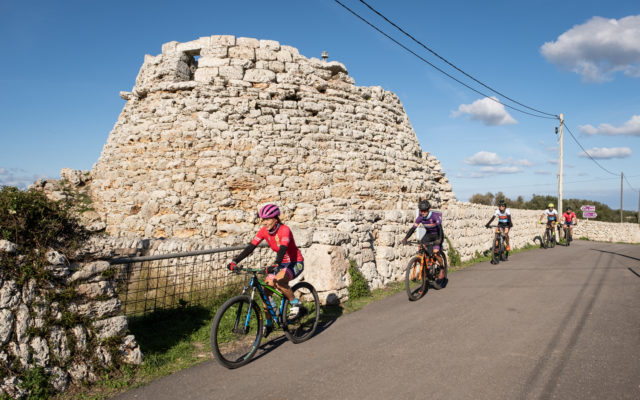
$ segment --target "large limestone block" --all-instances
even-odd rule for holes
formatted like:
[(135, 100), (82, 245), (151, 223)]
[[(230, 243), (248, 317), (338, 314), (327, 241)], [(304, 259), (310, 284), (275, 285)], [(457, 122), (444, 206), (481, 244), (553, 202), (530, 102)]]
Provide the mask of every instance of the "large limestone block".
[(248, 69), (245, 73), (244, 80), (253, 83), (275, 82), (276, 78), (276, 73), (270, 70), (264, 69)]
[(335, 291), (345, 288), (348, 284), (348, 272), (349, 264), (344, 251), (341, 247), (321, 244), (313, 244), (310, 248), (306, 249), (304, 253), (305, 259), (304, 280), (312, 284), (318, 292)]

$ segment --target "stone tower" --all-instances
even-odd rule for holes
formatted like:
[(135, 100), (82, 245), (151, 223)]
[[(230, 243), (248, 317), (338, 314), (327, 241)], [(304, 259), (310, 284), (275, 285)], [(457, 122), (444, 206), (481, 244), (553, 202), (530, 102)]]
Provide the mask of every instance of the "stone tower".
[(404, 231), (419, 198), (428, 198), (438, 208), (454, 198), (451, 188), (436, 158), (422, 150), (401, 103), (396, 95), (379, 87), (357, 87), (343, 64), (301, 56), (297, 49), (274, 41), (230, 36), (211, 36), (185, 43), (171, 42), (164, 44), (160, 56), (146, 56), (132, 91), (120, 94), (127, 101), (93, 170), (91, 188), (96, 210), (101, 214), (111, 235), (120, 236), (130, 235), (148, 237), (234, 238), (241, 244), (256, 228), (258, 206), (268, 202), (278, 203), (283, 210), (283, 219), (293, 227), (297, 240), (308, 247), (318, 244), (341, 247), (344, 256), (356, 259), (360, 265), (375, 261), (376, 255), (362, 256), (362, 248), (392, 245), (398, 233), (377, 243), (381, 233), (394, 231), (389, 227), (397, 225)]

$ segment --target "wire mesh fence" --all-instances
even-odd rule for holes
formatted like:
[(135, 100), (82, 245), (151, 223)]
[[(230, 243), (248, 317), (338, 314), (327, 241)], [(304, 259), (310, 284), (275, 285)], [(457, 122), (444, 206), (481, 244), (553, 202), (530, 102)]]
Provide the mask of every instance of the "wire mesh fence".
[[(158, 310), (196, 305), (208, 304), (218, 299), (223, 299), (233, 294), (238, 294), (246, 282), (246, 275), (236, 275), (227, 270), (226, 265), (235, 253), (242, 250), (245, 246), (238, 246), (189, 252), (150, 256), (117, 258), (110, 261), (111, 265), (121, 265), (116, 276), (118, 296), (122, 304), (121, 310), (126, 316), (143, 315)], [(269, 248), (263, 245), (256, 248), (252, 254), (243, 261), (244, 265), (256, 267), (267, 266), (273, 257)]]

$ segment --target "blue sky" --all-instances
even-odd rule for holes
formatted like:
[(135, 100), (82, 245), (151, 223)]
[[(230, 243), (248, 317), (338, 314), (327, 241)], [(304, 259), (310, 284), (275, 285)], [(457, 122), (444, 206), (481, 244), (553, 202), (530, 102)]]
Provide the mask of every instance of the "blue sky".
[[(0, 153), (0, 183), (24, 187), (39, 177), (57, 178), (61, 168), (90, 169), (98, 159), (103, 146), (125, 103), (117, 93), (132, 88), (145, 54), (159, 55), (162, 43), (219, 34), (271, 39), (296, 47), (306, 57), (318, 57), (325, 49), (330, 59), (344, 63), (358, 86), (378, 85), (399, 95), (423, 148), (439, 158), (458, 198), (465, 201), (474, 193), (502, 191), (510, 196), (557, 193), (557, 138), (553, 131), (557, 121), (528, 116), (491, 101), (447, 78), (355, 18), (332, 0), (219, 2), (119, 1), (7, 1), (0, 2)], [(623, 170), (634, 189), (640, 189), (640, 12), (636, 1), (533, 1), (436, 2), (369, 0), (370, 4), (435, 51), (481, 81), (525, 105), (554, 114), (564, 113), (568, 128), (599, 163), (618, 176), (607, 173), (586, 157), (565, 130), (565, 197), (591, 198), (619, 208), (620, 174)], [(340, 0), (434, 64), (488, 95), (494, 94), (460, 75), (391, 27), (356, 0)], [(625, 182), (624, 209), (638, 209), (638, 195)]]

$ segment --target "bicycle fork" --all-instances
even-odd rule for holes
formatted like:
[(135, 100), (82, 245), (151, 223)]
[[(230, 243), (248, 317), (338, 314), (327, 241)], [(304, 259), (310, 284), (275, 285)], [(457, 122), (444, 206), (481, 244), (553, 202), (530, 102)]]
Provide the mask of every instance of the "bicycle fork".
[[(236, 333), (240, 333), (247, 334), (250, 329), (250, 323), (251, 315), (253, 311), (252, 305), (254, 301), (255, 286), (251, 289), (251, 294), (249, 297), (249, 301), (247, 313), (244, 323), (239, 330), (239, 325), (241, 322), (242, 309), (244, 304), (243, 302), (240, 302), (237, 313), (233, 331)], [(248, 287), (242, 292), (245, 294), (248, 288)]]

